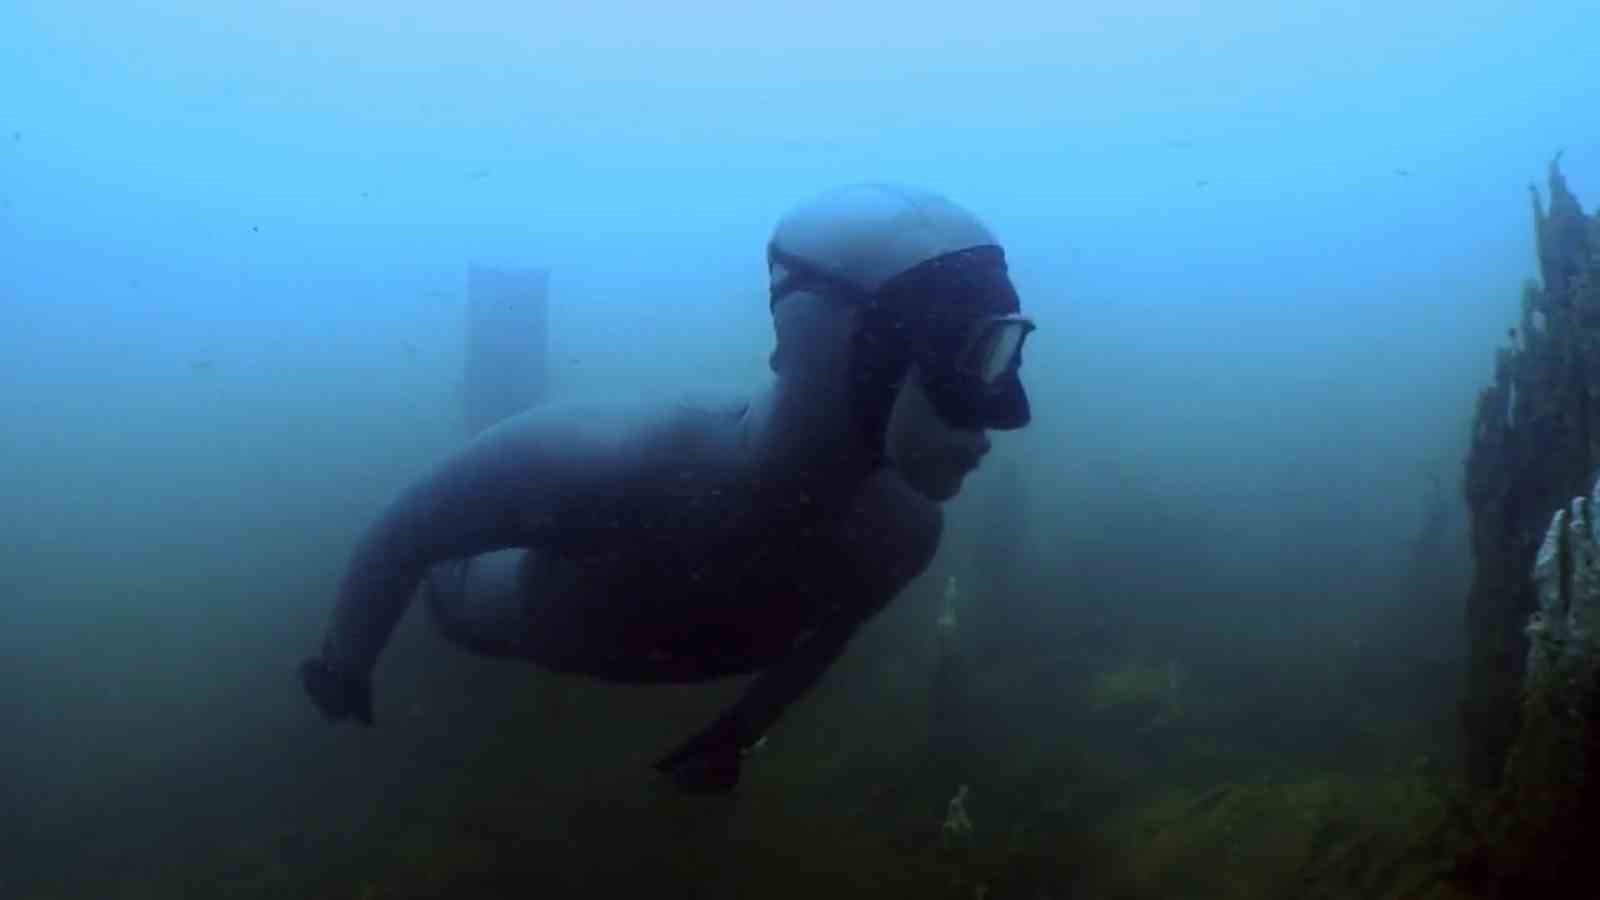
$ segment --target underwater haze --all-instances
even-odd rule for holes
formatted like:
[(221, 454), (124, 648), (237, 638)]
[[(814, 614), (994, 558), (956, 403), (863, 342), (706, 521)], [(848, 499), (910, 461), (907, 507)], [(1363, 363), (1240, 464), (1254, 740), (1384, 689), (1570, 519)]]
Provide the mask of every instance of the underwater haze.
[[(1453, 782), (1469, 556), (1459, 485), (1475, 400), (1537, 267), (1527, 189), (1557, 154), (1578, 197), (1600, 197), (1600, 125), (1593, 113), (1600, 16), (1580, 2), (1112, 2), (512, 3), (6, 0), (0, 17), (0, 795), (0, 897), (549, 897), (650, 890), (653, 896), (1162, 897), (1123, 865), (1142, 817), (1176, 792), (1227, 784)], [(377, 673), (378, 727), (329, 726), (302, 694), (294, 667), (317, 647), (356, 540), (391, 497), (459, 443), (469, 267), (549, 268), (549, 396), (557, 398), (756, 390), (772, 376), (765, 243), (783, 212), (831, 186), (899, 181), (936, 190), (981, 215), (1002, 241), (1025, 312), (1037, 321), (1023, 366), (1034, 422), (1007, 434), (951, 503), (939, 556), (785, 718), (731, 797), (681, 797), (660, 782), (648, 762), (719, 711), (740, 685), (622, 688), (464, 656), (411, 614)], [(958, 786), (922, 778), (939, 617), (948, 587), (958, 593), (973, 705), (971, 837), (950, 845), (946, 802)], [(1206, 885), (1221, 862), (1201, 854), (1186, 863)]]

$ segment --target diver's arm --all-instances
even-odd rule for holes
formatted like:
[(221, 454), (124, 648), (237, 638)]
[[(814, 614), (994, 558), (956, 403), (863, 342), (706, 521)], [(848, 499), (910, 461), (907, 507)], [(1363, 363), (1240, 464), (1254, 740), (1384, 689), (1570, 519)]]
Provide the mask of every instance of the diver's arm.
[(553, 519), (557, 499), (574, 491), (577, 481), (604, 464), (591, 437), (546, 416), (532, 414), (510, 420), (482, 435), (401, 494), (365, 532), (347, 568), (319, 656), (301, 666), (305, 689), (329, 719), (353, 718), (371, 724), (370, 674), (429, 567), (440, 562), (535, 542), (542, 523)]
[(899, 477), (886, 476), (869, 486), (873, 499), (860, 505), (842, 537), (851, 552), (847, 575), (831, 588), (837, 597), (854, 597), (854, 604), (843, 604), (788, 655), (753, 680), (740, 699), (705, 729), (656, 763), (656, 768), (690, 790), (726, 791), (738, 783), (742, 755), (773, 727), (789, 705), (809, 691), (846, 648), (852, 636), (932, 563), (945, 522), (938, 505), (914, 498)]
[(654, 764), (657, 770), (674, 777), (683, 786), (692, 790), (727, 790), (737, 781), (740, 757), (763, 737), (792, 703), (809, 691), (840, 655), (864, 619), (852, 615), (824, 625), (803, 640), (788, 656), (756, 677), (739, 700), (702, 731)]
[(892, 505), (883, 507), (891, 514), (887, 520), (862, 519), (849, 538), (859, 555), (854, 562), (855, 575), (836, 587), (840, 595), (858, 598), (858, 603), (843, 605), (792, 650), (789, 655), (757, 676), (739, 700), (712, 724), (654, 765), (689, 790), (730, 790), (738, 780), (742, 755), (776, 724), (786, 709), (815, 685), (830, 665), (840, 657), (854, 633), (928, 566), (937, 547), (943, 521), (935, 507)]
[(753, 680), (739, 700), (725, 715), (737, 716), (748, 733), (749, 744), (754, 744), (777, 723), (786, 709), (814, 686), (826, 671), (842, 654), (851, 639), (865, 621), (864, 617), (850, 616), (828, 623), (804, 638), (786, 658), (764, 671)]

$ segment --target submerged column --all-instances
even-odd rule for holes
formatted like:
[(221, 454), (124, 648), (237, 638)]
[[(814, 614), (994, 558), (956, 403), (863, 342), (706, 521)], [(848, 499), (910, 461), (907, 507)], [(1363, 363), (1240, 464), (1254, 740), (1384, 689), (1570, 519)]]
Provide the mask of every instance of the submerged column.
[(1524, 288), (1521, 322), (1508, 332), (1508, 344), (1497, 352), (1492, 384), (1480, 391), (1462, 486), (1470, 517), (1474, 573), (1466, 610), (1470, 653), (1462, 715), (1469, 780), (1481, 787), (1500, 783), (1508, 752), (1519, 731), (1526, 649), (1523, 626), (1537, 605), (1531, 574), (1535, 555), (1552, 513), (1572, 497), (1586, 494), (1600, 454), (1600, 275), (1588, 248), (1600, 245), (1595, 218), (1585, 216), (1559, 170), (1559, 156), (1550, 163), (1548, 176), (1549, 212), (1542, 208), (1537, 189), (1530, 186), (1542, 284), (1531, 281)]
[(1522, 682), (1520, 730), (1508, 754), (1501, 785), (1485, 823), (1484, 841), (1493, 867), (1488, 874), (1496, 896), (1593, 895), (1592, 861), (1595, 827), (1600, 820), (1600, 543), (1597, 519), (1600, 483), (1592, 494), (1575, 499), (1555, 514), (1536, 556), (1531, 578), (1538, 604), (1524, 628), (1528, 645)]
[(468, 328), (463, 393), (465, 424), (472, 435), (506, 418), (542, 402), (548, 387), (548, 268), (508, 269), (473, 265), (468, 272)]

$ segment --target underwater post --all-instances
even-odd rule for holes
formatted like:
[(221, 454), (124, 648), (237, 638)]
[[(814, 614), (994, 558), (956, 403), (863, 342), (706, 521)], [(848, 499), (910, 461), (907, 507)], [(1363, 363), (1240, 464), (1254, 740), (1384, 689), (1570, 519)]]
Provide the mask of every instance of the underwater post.
[(464, 421), (471, 435), (537, 404), (544, 398), (548, 385), (548, 268), (511, 269), (472, 265), (468, 271), (467, 340), (463, 386)]
[(1600, 218), (1585, 215), (1559, 169), (1559, 154), (1548, 165), (1548, 210), (1530, 185), (1540, 278), (1524, 286), (1521, 320), (1497, 354), (1493, 382), (1480, 392), (1462, 484), (1471, 518), (1474, 572), (1466, 613), (1471, 646), (1463, 715), (1469, 780), (1493, 793), (1484, 842), (1489, 870), (1508, 896), (1530, 896), (1561, 885), (1580, 884), (1590, 893), (1593, 836), (1600, 817), (1600, 547), (1596, 519), (1596, 464), (1600, 459), (1600, 267), (1590, 249), (1600, 249)]
[(1473, 574), (1465, 609), (1470, 651), (1462, 713), (1468, 779), (1480, 789), (1499, 785), (1509, 752), (1519, 730), (1526, 652), (1524, 628), (1537, 605), (1532, 574), (1536, 552), (1555, 511), (1589, 492), (1600, 456), (1600, 283), (1588, 247), (1600, 245), (1595, 217), (1585, 216), (1559, 169), (1559, 155), (1548, 164), (1548, 211), (1543, 207), (1536, 187), (1530, 186), (1541, 283), (1531, 280), (1524, 285), (1520, 323), (1507, 331), (1508, 344), (1497, 351), (1492, 382), (1479, 393), (1462, 487), (1470, 519)]
[(1503, 880), (1519, 895), (1531, 889), (1573, 884), (1590, 887), (1590, 863), (1595, 825), (1600, 822), (1600, 658), (1600, 554), (1595, 505), (1600, 496), (1600, 483), (1594, 492), (1574, 499), (1554, 516), (1538, 552), (1532, 575), (1538, 603), (1524, 630), (1528, 640), (1519, 733), (1509, 753), (1490, 822), (1490, 839)]

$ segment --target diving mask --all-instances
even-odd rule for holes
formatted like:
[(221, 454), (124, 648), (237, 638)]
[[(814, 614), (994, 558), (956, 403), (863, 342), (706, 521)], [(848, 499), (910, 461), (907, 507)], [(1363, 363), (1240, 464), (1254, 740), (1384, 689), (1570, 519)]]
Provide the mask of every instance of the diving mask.
[(1017, 429), (1031, 421), (1029, 402), (1018, 375), (1023, 345), (1036, 324), (1020, 312), (1020, 302), (1008, 274), (1003, 249), (996, 245), (980, 245), (934, 257), (908, 269), (869, 291), (828, 269), (769, 246), (769, 266), (782, 267), (783, 275), (772, 288), (771, 303), (798, 289), (836, 296), (862, 308), (862, 334), (856, 350), (866, 356), (855, 364), (884, 390), (893, 390), (884, 377), (902, 378), (911, 363), (916, 363), (935, 410), (953, 427), (964, 429)]

